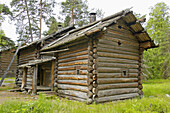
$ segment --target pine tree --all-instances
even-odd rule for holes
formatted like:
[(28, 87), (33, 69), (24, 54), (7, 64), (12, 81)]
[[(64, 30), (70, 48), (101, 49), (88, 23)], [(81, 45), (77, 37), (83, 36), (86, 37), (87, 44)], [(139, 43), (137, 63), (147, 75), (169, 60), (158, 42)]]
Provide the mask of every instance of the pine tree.
[[(64, 22), (64, 26), (66, 27), (72, 24), (75, 24), (79, 26), (79, 27), (85, 25), (89, 23), (89, 14), (90, 10), (87, 3), (87, 0), (66, 0), (66, 1), (61, 3), (61, 7), (62, 9), (61, 13), (64, 17), (65, 16)], [(103, 10), (99, 10), (99, 9), (93, 12), (97, 12), (97, 16), (100, 18), (102, 18), (104, 14), (102, 11)]]
[[(4, 31), (0, 28), (0, 49), (12, 47), (16, 44), (10, 39), (11, 38), (6, 37)], [(12, 16), (12, 13), (8, 7), (9, 6), (7, 6), (4, 4), (0, 4), (0, 27), (1, 25), (4, 20), (5, 20), (5, 16), (9, 15), (9, 17)]]
[(61, 24), (57, 22), (57, 20), (53, 17), (52, 17), (46, 22), (47, 28), (48, 26), (48, 31), (46, 31), (42, 34), (46, 36), (56, 32), (58, 29), (58, 24)]
[(19, 37), (18, 37), (20, 41), (25, 41), (25, 43), (27, 43), (26, 41), (30, 39), (32, 43), (33, 39), (35, 39), (39, 37), (40, 39), (41, 37), (41, 32), (43, 27), (42, 26), (42, 18), (45, 22), (50, 18), (52, 14), (52, 9), (55, 5), (55, 0), (51, 0), (45, 1), (47, 0), (42, 1), (34, 0), (12, 0), (11, 5), (13, 8), (13, 14), (14, 12), (13, 20), (15, 20), (16, 30), (16, 31), (19, 35)]

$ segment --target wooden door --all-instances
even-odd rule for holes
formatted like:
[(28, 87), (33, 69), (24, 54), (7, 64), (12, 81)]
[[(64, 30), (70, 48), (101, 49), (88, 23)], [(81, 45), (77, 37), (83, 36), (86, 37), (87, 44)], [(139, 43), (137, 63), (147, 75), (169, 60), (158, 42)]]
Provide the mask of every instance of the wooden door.
[(41, 80), (40, 84), (43, 86), (50, 86), (51, 84), (51, 62), (46, 62), (48, 63), (44, 63), (42, 66), (41, 72), (39, 73), (41, 73), (40, 76), (40, 82)]

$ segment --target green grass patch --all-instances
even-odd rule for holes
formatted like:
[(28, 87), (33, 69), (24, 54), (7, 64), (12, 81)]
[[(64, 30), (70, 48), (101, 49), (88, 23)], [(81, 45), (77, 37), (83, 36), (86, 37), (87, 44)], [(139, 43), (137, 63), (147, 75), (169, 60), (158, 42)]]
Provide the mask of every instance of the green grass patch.
[(170, 80), (166, 80), (160, 79), (161, 80), (157, 79), (159, 80), (154, 80), (144, 81), (143, 88), (144, 96), (146, 97), (153, 96), (158, 97), (162, 97), (163, 95), (163, 98), (166, 94), (170, 95)]
[(54, 100), (50, 99), (46, 99), (45, 96), (41, 95), (39, 99), (35, 101), (33, 101), (25, 102), (16, 100), (3, 103), (4, 104), (0, 105), (0, 111), (6, 113), (59, 113), (104, 113), (142, 113), (140, 112), (148, 113), (152, 112), (159, 113), (165, 113), (170, 112), (170, 107), (169, 109), (170, 103), (170, 98), (166, 97), (162, 98), (155, 98), (157, 97), (151, 98), (146, 98), (138, 99), (138, 98), (121, 101), (107, 103), (101, 104), (94, 105), (96, 104), (88, 105), (85, 104), (85, 103), (74, 101), (69, 100), (65, 99), (60, 99), (58, 98)]
[[(17, 78), (13, 77), (6, 77), (4, 80), (12, 79), (15, 80)], [(3, 77), (0, 77), (0, 81), (2, 78)]]
[(40, 95), (38, 100), (26, 102), (22, 101), (15, 100), (6, 102), (0, 105), (0, 113), (51, 113), (152, 113), (150, 112), (157, 113), (166, 113), (170, 112), (170, 97), (166, 97), (166, 93), (170, 95), (170, 83), (163, 80), (158, 80), (154, 81), (150, 81), (149, 83), (144, 83), (144, 87), (143, 92), (144, 90), (144, 96), (142, 99), (138, 98), (131, 99), (120, 101), (109, 102), (109, 103), (86, 105), (87, 104), (81, 102), (64, 99), (54, 98), (56, 99), (48, 99), (42, 94)]

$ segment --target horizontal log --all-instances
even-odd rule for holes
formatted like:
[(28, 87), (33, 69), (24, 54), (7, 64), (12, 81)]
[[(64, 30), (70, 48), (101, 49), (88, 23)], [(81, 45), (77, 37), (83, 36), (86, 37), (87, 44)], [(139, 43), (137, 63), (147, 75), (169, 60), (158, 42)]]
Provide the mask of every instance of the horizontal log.
[(100, 84), (96, 87), (100, 90), (111, 89), (124, 88), (137, 88), (138, 87), (138, 83), (137, 82), (134, 82), (130, 83), (121, 83), (107, 84)]
[(124, 99), (128, 99), (133, 98), (139, 96), (139, 94), (137, 93), (133, 93), (129, 94), (125, 94), (112, 96), (102, 97), (94, 99), (96, 100), (96, 103), (100, 103), (112, 101), (120, 100)]
[[(58, 75), (76, 75), (76, 71), (72, 70), (70, 71), (58, 71)], [(80, 75), (87, 75), (88, 73), (88, 71), (86, 70), (80, 70)]]
[(99, 90), (97, 95), (99, 96), (97, 97), (105, 97), (110, 96), (123, 94), (134, 93), (138, 93), (139, 89), (137, 88), (123, 88), (119, 89), (111, 89), (103, 90)]
[(97, 83), (100, 84), (107, 84), (116, 83), (120, 83), (133, 82), (137, 82), (138, 80), (138, 78), (98, 78)]
[(66, 98), (71, 100), (75, 100), (83, 102), (86, 102), (88, 100), (81, 98), (80, 98), (73, 96), (62, 94), (57, 94), (61, 97)]
[[(97, 78), (121, 78), (122, 77), (122, 73), (98, 73), (97, 76)], [(130, 73), (128, 74), (129, 76), (127, 77), (133, 78), (137, 78), (138, 74), (139, 73)]]
[(35, 57), (36, 53), (33, 54), (20, 56), (19, 57), (20, 60), (25, 59), (27, 59), (31, 57)]
[(62, 47), (58, 49), (63, 49), (69, 47), (69, 49), (71, 49), (75, 48), (75, 49), (79, 47), (80, 47), (80, 44), (82, 48), (82, 46), (86, 46), (87, 48), (88, 40), (87, 38), (82, 38), (78, 40), (76, 40), (73, 42), (68, 43), (62, 46), (60, 46)]
[[(98, 67), (97, 69), (98, 73), (122, 73), (122, 68), (117, 68), (103, 67)], [(138, 69), (129, 69), (129, 73), (138, 73)]]
[(140, 67), (136, 64), (128, 64), (114, 63), (110, 63), (98, 62), (98, 65), (97, 63), (98, 67), (115, 67), (120, 68), (118, 67), (123, 68), (132, 68), (136, 69)]
[(102, 52), (98, 52), (98, 56), (105, 57), (118, 58), (124, 59), (137, 60), (138, 62), (139, 58), (138, 56), (126, 55), (113, 53)]
[(58, 83), (65, 84), (78, 85), (87, 86), (88, 85), (87, 80), (58, 80)]
[(133, 64), (137, 64), (140, 63), (136, 60), (132, 60), (124, 59), (114, 58), (102, 57), (98, 57), (97, 61), (99, 62), (103, 62), (116, 63), (120, 63)]
[(60, 63), (69, 62), (79, 60), (88, 59), (88, 55), (83, 55), (85, 56), (79, 56), (65, 59), (59, 60), (57, 61)]
[(116, 46), (110, 45), (100, 43), (99, 42), (98, 47), (108, 48), (112, 49), (125, 51), (135, 53), (139, 53), (139, 50), (138, 49), (134, 49), (127, 47)]
[[(78, 46), (73, 47), (69, 47), (69, 50), (65, 52), (62, 52), (58, 53), (58, 57), (62, 57), (65, 56), (79, 52), (84, 51), (86, 51), (88, 49), (87, 46), (88, 45), (82, 45), (81, 48), (79, 44)], [(77, 49), (78, 48), (80, 49)]]
[(131, 41), (127, 41), (115, 38), (109, 37), (106, 36), (104, 39), (100, 39), (99, 42), (101, 44), (110, 45), (108, 46), (122, 47), (132, 49), (138, 50), (139, 48), (139, 43), (138, 42), (136, 43), (131, 42), (133, 41), (129, 42)]
[(105, 52), (116, 53), (121, 54), (130, 55), (139, 56), (139, 53), (125, 52), (127, 51), (118, 50), (107, 48), (99, 47), (98, 46), (97, 51), (101, 52)]
[(68, 84), (70, 85), (66, 84), (58, 84), (58, 89), (69, 90), (73, 90), (85, 92), (88, 92), (88, 87), (75, 85), (72, 85)]
[[(137, 43), (138, 41), (136, 37), (132, 35), (125, 35), (123, 32), (122, 35), (115, 33), (116, 32), (121, 32), (119, 31), (114, 28), (113, 29), (108, 28), (108, 30), (106, 34), (105, 35), (109, 37), (115, 37), (119, 39), (130, 41)], [(115, 32), (112, 32), (113, 30), (114, 29)], [(121, 31), (122, 33), (122, 30)], [(124, 31), (124, 30), (123, 29), (123, 31)]]
[(75, 61), (68, 63), (59, 63), (58, 66), (62, 66), (60, 67), (65, 66), (78, 65), (83, 65), (88, 64), (88, 60), (78, 60), (80, 61)]
[[(27, 83), (28, 82), (32, 82), (32, 79), (28, 78), (26, 78)], [(22, 81), (22, 78), (18, 78), (19, 81)]]
[(63, 95), (68, 95), (81, 98), (86, 99), (87, 99), (87, 93), (73, 90), (58, 90), (59, 95), (65, 94)]
[(87, 80), (87, 78), (88, 80), (87, 75), (59, 75), (57, 76), (58, 80), (65, 80), (63, 79), (68, 80)]
[(22, 57), (31, 55), (36, 54), (36, 51), (32, 50), (34, 51), (28, 51), (24, 50), (28, 53), (21, 52), (20, 50), (19, 54), (20, 53), (19, 57)]
[(88, 54), (88, 50), (84, 50), (86, 51), (81, 51), (79, 52), (66, 55), (58, 57), (58, 59), (63, 59), (77, 56), (86, 55)]

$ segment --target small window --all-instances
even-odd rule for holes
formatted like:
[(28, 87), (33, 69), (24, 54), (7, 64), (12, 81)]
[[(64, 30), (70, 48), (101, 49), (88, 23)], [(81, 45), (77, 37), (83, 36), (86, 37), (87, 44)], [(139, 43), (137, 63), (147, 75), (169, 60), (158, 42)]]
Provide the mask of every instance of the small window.
[(118, 43), (119, 46), (122, 44), (119, 40)]
[(123, 69), (122, 72), (122, 77), (128, 77), (129, 76), (128, 71), (128, 69)]
[(118, 28), (121, 29), (122, 29), (122, 26), (119, 25)]
[(122, 72), (122, 76), (127, 76), (127, 71), (123, 70)]
[(77, 69), (76, 72), (77, 75), (80, 75), (80, 69)]

